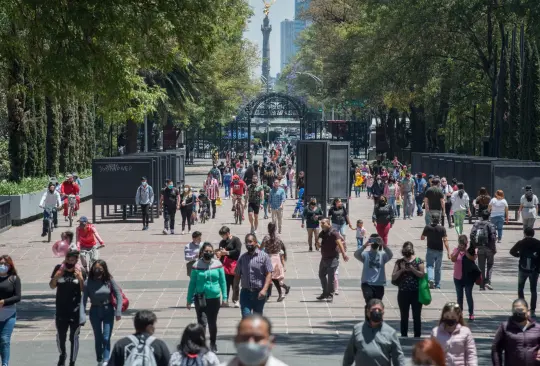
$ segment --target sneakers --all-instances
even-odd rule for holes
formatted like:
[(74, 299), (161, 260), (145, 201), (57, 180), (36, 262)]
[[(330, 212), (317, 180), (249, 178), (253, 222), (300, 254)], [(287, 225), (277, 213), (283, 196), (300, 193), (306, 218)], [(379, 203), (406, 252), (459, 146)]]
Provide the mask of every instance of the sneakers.
[(170, 232), (171, 235), (174, 235), (174, 230), (171, 229)]
[(328, 303), (332, 303), (333, 301), (333, 296), (331, 295), (327, 297), (326, 300)]
[(531, 310), (530, 313), (531, 318), (536, 318), (536, 315), (534, 310)]
[(429, 287), (430, 289), (434, 289), (435, 287), (434, 282), (433, 280), (429, 280)]
[(45, 237), (47, 234), (47, 232), (42, 232), (41, 237)]
[(340, 292), (336, 291), (334, 293), (335, 296), (339, 295), (339, 293)]
[(229, 306), (229, 302), (224, 302), (221, 306), (221, 307), (228, 308)]
[(188, 234), (191, 234), (191, 230), (188, 230)]
[(142, 231), (144, 231), (148, 230), (148, 227), (147, 226), (143, 226)]
[(212, 352), (216, 354), (218, 353), (217, 345), (214, 343), (213, 342), (210, 346), (210, 348), (211, 352)]
[(285, 286), (287, 285), (284, 286), (285, 290), (285, 295), (288, 295), (290, 291), (291, 287), (292, 286)]
[(475, 317), (472, 313), (470, 316), (469, 314), (469, 321), (471, 322), (475, 321)]
[(487, 289), (483, 286), (480, 286), (479, 289), (479, 291), (484, 291)]
[(235, 308), (239, 308), (240, 306), (239, 302), (237, 301), (233, 301), (234, 307)]
[(313, 247), (311, 246), (309, 246), (309, 251), (312, 252), (313, 251)]
[(485, 287), (489, 290), (493, 290), (493, 288), (491, 284), (490, 283), (486, 283), (488, 284), (485, 284)]
[(278, 297), (277, 302), (282, 302), (285, 298), (286, 297), (282, 295)]
[(322, 294), (315, 299), (319, 300), (325, 300), (327, 297), (327, 295), (323, 293), (324, 294)]
[(61, 354), (58, 361), (57, 366), (65, 366), (65, 362), (67, 357), (67, 355), (63, 355)]
[(168, 233), (168, 229), (163, 229), (163, 231), (162, 231), (164, 235), (168, 235), (169, 231)]

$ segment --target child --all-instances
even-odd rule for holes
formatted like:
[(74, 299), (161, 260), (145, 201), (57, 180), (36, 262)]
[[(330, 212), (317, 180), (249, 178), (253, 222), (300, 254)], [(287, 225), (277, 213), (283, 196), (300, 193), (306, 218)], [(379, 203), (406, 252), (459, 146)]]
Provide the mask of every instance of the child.
[(195, 231), (192, 235), (192, 241), (185, 246), (184, 251), (185, 256), (187, 273), (188, 277), (190, 277), (192, 269), (194, 264), (199, 258), (200, 246), (202, 235), (200, 231)]
[(361, 220), (357, 220), (356, 236), (357, 240), (357, 249), (359, 249), (363, 247), (363, 243), (364, 239), (367, 235), (367, 232), (363, 225), (363, 221)]
[(304, 205), (303, 200), (304, 188), (301, 188), (298, 193), (298, 199), (297, 204), (293, 213), (292, 217), (294, 218), (303, 216)]
[[(400, 216), (400, 211), (402, 203), (402, 198), (400, 194), (396, 199), (396, 212), (398, 219)], [(405, 216), (405, 213), (404, 214)]]

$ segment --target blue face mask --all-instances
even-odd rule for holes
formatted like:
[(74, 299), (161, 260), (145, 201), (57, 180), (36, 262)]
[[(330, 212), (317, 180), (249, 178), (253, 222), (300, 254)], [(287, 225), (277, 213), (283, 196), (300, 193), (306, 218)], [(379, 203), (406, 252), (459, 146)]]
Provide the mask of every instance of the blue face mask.
[(168, 185), (169, 190), (170, 189), (174, 188), (173, 187), (172, 183), (171, 185)]
[(9, 265), (5, 264), (0, 264), (0, 274), (4, 274), (8, 272), (10, 268)]

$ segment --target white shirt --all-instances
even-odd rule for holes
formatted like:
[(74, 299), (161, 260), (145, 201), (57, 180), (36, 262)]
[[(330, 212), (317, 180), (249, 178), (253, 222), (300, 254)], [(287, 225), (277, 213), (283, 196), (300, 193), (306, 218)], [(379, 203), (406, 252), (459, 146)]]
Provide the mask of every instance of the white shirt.
[(504, 217), (505, 215), (505, 209), (509, 207), (508, 206), (507, 201), (504, 199), (498, 200), (500, 199), (494, 198), (490, 201), (490, 206), (492, 207), (491, 212), (491, 217)]
[(56, 190), (52, 193), (50, 193), (48, 189), (47, 190), (43, 195), (40, 202), (39, 206), (42, 207), (53, 208), (60, 207), (61, 205), (61, 199), (60, 194)]
[(465, 191), (462, 198), (459, 197), (459, 191), (455, 191), (452, 195), (451, 197), (452, 207), (452, 211), (456, 212), (457, 211), (467, 211), (469, 207), (469, 197), (467, 193)]
[[(280, 361), (272, 356), (270, 356), (265, 365), (266, 366), (287, 366), (286, 364)], [(236, 357), (231, 360), (227, 362), (222, 363), (221, 366), (239, 366), (239, 361)]]
[(537, 211), (536, 208), (539, 202), (537, 196), (535, 195), (532, 196), (532, 200), (529, 202), (526, 198), (524, 194), (520, 199), (520, 203), (523, 207), (522, 212), (522, 218), (536, 218)]

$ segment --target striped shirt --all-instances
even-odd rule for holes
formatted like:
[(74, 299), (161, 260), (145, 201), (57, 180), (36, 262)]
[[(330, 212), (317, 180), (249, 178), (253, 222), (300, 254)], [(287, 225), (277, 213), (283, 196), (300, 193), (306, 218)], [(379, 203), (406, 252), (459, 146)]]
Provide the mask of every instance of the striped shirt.
[(274, 188), (271, 189), (269, 197), (269, 205), (272, 210), (276, 210), (280, 208), (282, 204), (286, 199), (286, 195), (284, 189), (280, 187), (276, 189)]
[(206, 192), (207, 195), (210, 200), (216, 200), (219, 195), (219, 185), (218, 181), (214, 178), (212, 178), (211, 181), (207, 180), (204, 183), (204, 187), (203, 187)]
[(241, 277), (241, 286), (245, 289), (258, 290), (263, 288), (264, 286), (267, 274), (273, 272), (273, 267), (269, 256), (257, 248), (253, 254), (247, 253), (243, 253), (238, 260), (235, 273)]

